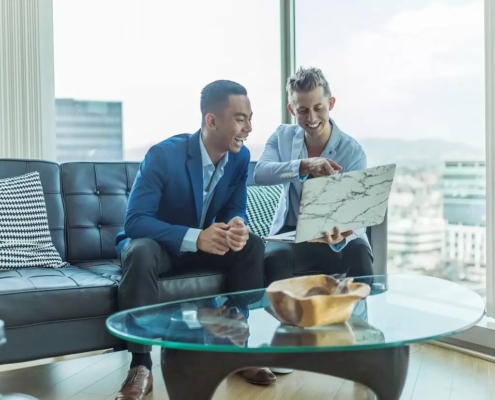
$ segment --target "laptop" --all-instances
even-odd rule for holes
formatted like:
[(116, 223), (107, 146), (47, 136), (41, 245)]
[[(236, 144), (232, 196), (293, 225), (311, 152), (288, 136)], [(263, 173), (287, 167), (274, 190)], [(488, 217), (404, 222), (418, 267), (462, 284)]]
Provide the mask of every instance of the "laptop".
[(333, 234), (334, 228), (339, 228), (341, 232), (374, 226), (382, 223), (385, 217), (396, 168), (396, 164), (389, 164), (366, 169), (310, 179), (303, 181), (298, 220), (295, 231), (280, 234), (263, 238), (268, 241), (295, 243), (305, 242), (314, 239), (322, 238), (325, 231)]

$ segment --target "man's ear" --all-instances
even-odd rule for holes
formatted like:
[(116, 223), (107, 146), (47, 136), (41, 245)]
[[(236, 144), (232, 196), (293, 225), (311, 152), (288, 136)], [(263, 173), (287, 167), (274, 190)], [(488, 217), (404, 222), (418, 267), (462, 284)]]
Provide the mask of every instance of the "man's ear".
[(216, 119), (214, 114), (210, 113), (208, 113), (205, 117), (205, 123), (206, 127), (210, 130), (212, 130), (216, 129)]
[(294, 110), (291, 104), (289, 102), (287, 105), (287, 108), (292, 115), (294, 116), (296, 115)]
[(334, 97), (331, 97), (329, 100), (329, 111), (331, 111), (334, 107), (336, 100)]

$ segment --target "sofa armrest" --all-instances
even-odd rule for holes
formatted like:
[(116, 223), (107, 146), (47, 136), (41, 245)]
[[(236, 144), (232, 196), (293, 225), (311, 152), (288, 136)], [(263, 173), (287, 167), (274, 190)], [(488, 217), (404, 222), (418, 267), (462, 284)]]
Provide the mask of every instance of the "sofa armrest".
[(387, 273), (387, 231), (388, 233), (387, 225), (388, 213), (386, 213), (384, 221), (379, 225), (371, 227), (370, 240), (371, 246), (373, 251), (374, 261), (374, 271), (376, 275), (381, 275)]

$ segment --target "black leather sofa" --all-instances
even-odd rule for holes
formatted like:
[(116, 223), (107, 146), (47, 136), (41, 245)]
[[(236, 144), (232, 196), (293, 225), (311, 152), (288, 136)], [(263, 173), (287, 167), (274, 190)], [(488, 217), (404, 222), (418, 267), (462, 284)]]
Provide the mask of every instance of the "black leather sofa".
[[(12, 271), (0, 271), (0, 319), (5, 321), (8, 343), (0, 348), (0, 364), (19, 362), (96, 350), (122, 347), (124, 343), (107, 333), (105, 325), (106, 318), (117, 311), (117, 289), (120, 276), (120, 264), (114, 249), (115, 235), (122, 230), (128, 196), (140, 163), (102, 163), (76, 162), (59, 165), (51, 162), (28, 160), (0, 159), (0, 179), (24, 174), (33, 171), (39, 171), (44, 190), (52, 240), (62, 258), (70, 263), (71, 267), (57, 270), (39, 269), (24, 269)], [(160, 281), (160, 301), (168, 301), (221, 293), (226, 292), (226, 278), (221, 269), (206, 269), (202, 266), (192, 265), (187, 268), (164, 275)], [(368, 235), (372, 244), (377, 272), (384, 272), (386, 252), (386, 220), (382, 225), (368, 230)], [(249, 185), (253, 185), (252, 178), (252, 162)]]

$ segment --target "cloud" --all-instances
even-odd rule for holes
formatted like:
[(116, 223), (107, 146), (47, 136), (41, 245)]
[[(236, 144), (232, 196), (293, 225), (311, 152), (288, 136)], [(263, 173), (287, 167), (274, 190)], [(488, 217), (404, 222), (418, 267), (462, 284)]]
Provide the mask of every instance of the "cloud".
[[(392, 17), (381, 29), (375, 32), (360, 32), (353, 37), (348, 55), (348, 65), (359, 77), (372, 78), (368, 81), (392, 84), (406, 80), (409, 82), (427, 79), (440, 78), (440, 79), (469, 77), (480, 71), (479, 60), (483, 50), (483, 1), (475, 1), (464, 5), (449, 5), (445, 3), (434, 3), (421, 9), (405, 11)], [(368, 68), (361, 68), (364, 64)]]
[[(335, 111), (345, 130), (358, 137), (380, 136), (384, 137), (435, 138), (468, 142), (484, 140), (484, 65), (483, 0), (474, 0), (464, 4), (449, 4), (445, 2), (435, 2), (426, 6), (397, 13), (383, 23), (368, 29), (361, 28), (349, 17), (349, 24), (355, 24), (356, 28), (348, 38), (333, 38), (329, 41), (346, 40), (347, 45), (339, 51), (318, 55), (312, 63), (321, 66), (332, 80), (331, 84), (338, 101)], [(369, 18), (379, 18), (370, 14)]]

